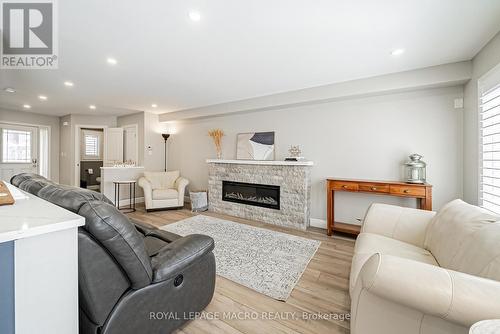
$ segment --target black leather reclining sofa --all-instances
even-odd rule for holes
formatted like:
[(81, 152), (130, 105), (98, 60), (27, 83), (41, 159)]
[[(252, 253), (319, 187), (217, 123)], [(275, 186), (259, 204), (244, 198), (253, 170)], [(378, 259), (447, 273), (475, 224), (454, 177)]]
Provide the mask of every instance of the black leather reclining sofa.
[(116, 209), (104, 195), (90, 190), (60, 185), (36, 174), (24, 173), (12, 177), (11, 183), (21, 189), (59, 206), (83, 216), (87, 223), (78, 230), (79, 294), (79, 325), (81, 334), (125, 334), (170, 333), (188, 320), (191, 315), (204, 309), (212, 299), (215, 285), (215, 260), (212, 251), (214, 247), (213, 239), (204, 235), (191, 235), (183, 237), (132, 221)]

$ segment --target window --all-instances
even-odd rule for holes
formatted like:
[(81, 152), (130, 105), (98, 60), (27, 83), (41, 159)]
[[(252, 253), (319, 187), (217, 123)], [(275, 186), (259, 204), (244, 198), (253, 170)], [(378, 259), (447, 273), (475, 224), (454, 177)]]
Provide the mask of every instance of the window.
[(87, 134), (85, 136), (85, 154), (87, 157), (91, 157), (98, 158), (99, 156), (99, 135)]
[(480, 164), (479, 205), (487, 209), (500, 214), (500, 85), (499, 85), (481, 94), (480, 103)]
[(85, 129), (81, 129), (80, 146), (80, 155), (81, 161), (96, 160), (102, 160), (103, 150), (103, 130)]
[(32, 132), (23, 130), (7, 129), (2, 129), (2, 163), (32, 163), (32, 155), (31, 148), (32, 136)]

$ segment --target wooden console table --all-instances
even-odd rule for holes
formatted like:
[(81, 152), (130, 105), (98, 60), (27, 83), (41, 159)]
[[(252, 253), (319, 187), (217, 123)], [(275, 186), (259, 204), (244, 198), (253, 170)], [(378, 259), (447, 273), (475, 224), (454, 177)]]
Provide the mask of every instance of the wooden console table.
[(428, 184), (413, 184), (401, 182), (389, 181), (381, 181), (359, 180), (343, 179), (327, 178), (327, 233), (330, 237), (334, 231), (352, 234), (356, 235), (360, 233), (360, 225), (348, 224), (334, 221), (334, 195), (336, 191), (367, 193), (403, 197), (416, 198), (418, 202), (418, 208), (425, 210), (432, 210), (432, 185)]

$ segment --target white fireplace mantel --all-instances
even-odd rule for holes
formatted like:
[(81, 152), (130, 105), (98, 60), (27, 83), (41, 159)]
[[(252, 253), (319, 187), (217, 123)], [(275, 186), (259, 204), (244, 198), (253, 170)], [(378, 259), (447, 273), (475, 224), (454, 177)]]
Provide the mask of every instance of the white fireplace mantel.
[(238, 164), (261, 165), (266, 165), (287, 166), (311, 166), (315, 165), (313, 161), (287, 161), (265, 160), (233, 160), (213, 159), (207, 159), (206, 162), (208, 163), (231, 164)]

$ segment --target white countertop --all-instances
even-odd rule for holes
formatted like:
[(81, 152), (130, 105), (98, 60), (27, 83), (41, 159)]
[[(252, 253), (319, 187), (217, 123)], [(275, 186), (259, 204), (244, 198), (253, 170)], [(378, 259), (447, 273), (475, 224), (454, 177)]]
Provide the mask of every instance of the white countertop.
[[(58, 231), (81, 226), (85, 224), (84, 218), (80, 216), (37, 197), (29, 193), (23, 192), (26, 197), (25, 199), (18, 199), (15, 204), (11, 205), (0, 206), (0, 243), (19, 239)], [(9, 188), (14, 186), (6, 183)]]
[(206, 162), (209, 163), (232, 164), (241, 164), (264, 165), (269, 165), (290, 166), (313, 166), (315, 162), (311, 161), (287, 161), (265, 160), (233, 160), (213, 159), (207, 159)]

